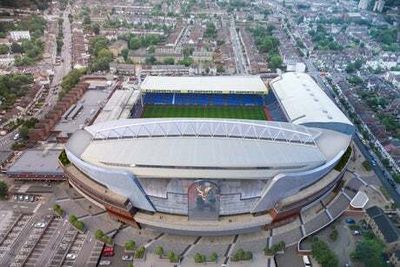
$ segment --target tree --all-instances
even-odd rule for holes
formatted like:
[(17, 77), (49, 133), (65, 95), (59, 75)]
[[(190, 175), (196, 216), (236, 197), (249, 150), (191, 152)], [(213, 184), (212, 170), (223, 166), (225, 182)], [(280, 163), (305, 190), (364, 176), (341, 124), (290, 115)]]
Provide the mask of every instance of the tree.
[(121, 51), (122, 58), (123, 57), (125, 62), (127, 62), (129, 54), (129, 49), (125, 48)]
[(83, 20), (83, 24), (88, 25), (92, 24), (91, 23), (91, 20), (89, 15), (88, 15), (86, 16), (85, 16)]
[(233, 255), (231, 258), (232, 261), (248, 261), (253, 259), (253, 255), (252, 252), (248, 251), (244, 251), (243, 249), (238, 249)]
[(131, 39), (130, 37), (129, 44), (129, 49), (136, 50), (140, 48), (141, 46), (141, 42), (140, 38), (136, 37), (132, 37)]
[(210, 261), (213, 262), (217, 262), (218, 260), (218, 254), (215, 252), (213, 252), (210, 257)]
[(145, 253), (145, 249), (143, 246), (139, 248), (135, 251), (134, 257), (138, 259), (141, 258), (143, 258)]
[(175, 61), (174, 58), (165, 58), (164, 60), (164, 64), (169, 65), (174, 65)]
[(54, 206), (53, 204), (53, 210), (58, 216), (62, 216), (64, 213), (64, 211), (59, 204), (55, 204)]
[(167, 256), (171, 263), (177, 263), (179, 260), (178, 254), (177, 256), (173, 251), (169, 251), (167, 255)]
[(270, 256), (275, 255), (277, 252), (282, 251), (285, 249), (286, 245), (284, 241), (281, 241), (271, 246), (271, 248), (270, 249), (267, 245), (264, 249), (264, 254)]
[(100, 32), (100, 25), (96, 23), (95, 22), (92, 26), (93, 33), (94, 32), (97, 36)]
[(274, 69), (279, 68), (282, 64), (283, 63), (282, 58), (278, 55), (273, 55), (270, 59), (269, 64), (272, 69)]
[(14, 53), (22, 53), (24, 52), (22, 46), (15, 42), (14, 41), (11, 45), (11, 52)]
[(64, 93), (64, 94), (68, 92), (79, 82), (80, 78), (86, 71), (85, 69), (80, 69), (82, 70), (77, 69), (73, 69), (65, 76), (64, 77), (61, 83), (62, 93)]
[(9, 48), (8, 46), (4, 44), (0, 44), (0, 54), (7, 54), (9, 52)]
[(4, 199), (7, 195), (8, 191), (8, 185), (2, 180), (0, 180), (0, 199)]
[(217, 31), (215, 26), (214, 23), (210, 22), (208, 23), (207, 23), (205, 32), (204, 32), (203, 36), (206, 38), (215, 39), (217, 36)]
[(136, 246), (136, 244), (134, 240), (129, 240), (125, 242), (125, 249), (127, 250), (131, 250), (129, 251), (135, 250)]
[(152, 65), (156, 63), (157, 61), (155, 57), (153, 56), (148, 56), (150, 57), (146, 57), (145, 62), (147, 64)]
[(162, 246), (157, 246), (155, 249), (155, 254), (161, 257), (162, 256), (164, 255), (164, 250)]
[(104, 48), (100, 50), (97, 55), (97, 58), (104, 58), (108, 60), (112, 60), (113, 56), (112, 52), (108, 49), (106, 48)]
[(322, 265), (322, 267), (337, 267), (339, 263), (338, 260), (337, 256), (333, 253), (325, 242), (316, 238), (312, 241), (312, 256), (316, 259), (318, 263)]
[(195, 263), (202, 263), (206, 262), (206, 256), (199, 253), (197, 253), (194, 255), (194, 259)]
[(69, 217), (69, 222), (72, 223), (77, 221), (78, 220), (77, 217), (73, 214), (72, 213)]
[(185, 58), (188, 57), (189, 57), (193, 54), (194, 48), (190, 47), (185, 47), (183, 50), (183, 54)]
[(338, 233), (339, 234), (337, 230), (335, 229), (337, 228), (333, 228), (333, 229), (329, 236), (332, 241), (336, 241), (338, 237)]
[(189, 66), (193, 63), (193, 59), (190, 57), (186, 57), (188, 58), (184, 58), (184, 59), (179, 61), (178, 63), (182, 65)]
[(378, 239), (372, 234), (368, 235), (365, 235), (361, 241), (357, 242), (355, 250), (351, 253), (351, 257), (356, 261), (362, 262), (367, 266), (382, 267), (386, 266), (383, 255), (385, 246), (384, 246), (383, 242)]
[(102, 239), (104, 236), (104, 232), (101, 230), (99, 229), (95, 231), (95, 238), (99, 240), (103, 240)]
[(29, 131), (30, 133), (30, 128), (26, 127), (27, 126), (22, 126), (19, 130), (19, 135), (21, 139), (26, 140), (28, 139)]
[(58, 158), (59, 158), (60, 162), (64, 165), (63, 166), (69, 165), (67, 164), (70, 164), (70, 162), (66, 154), (65, 150), (63, 150), (60, 154)]

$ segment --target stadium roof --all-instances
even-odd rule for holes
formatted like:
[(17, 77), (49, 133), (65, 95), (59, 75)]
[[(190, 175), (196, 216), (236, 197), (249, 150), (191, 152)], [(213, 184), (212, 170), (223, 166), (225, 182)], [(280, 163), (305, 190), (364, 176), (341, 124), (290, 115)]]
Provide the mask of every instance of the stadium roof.
[(259, 76), (218, 76), (196, 77), (183, 77), (161, 76), (147, 76), (141, 85), (142, 92), (179, 93), (177, 92), (186, 93), (219, 93), (242, 94), (266, 94), (268, 91), (266, 86)]
[[(289, 172), (313, 169), (321, 165), (347, 147), (349, 141), (341, 134), (326, 130), (318, 130), (282, 122), (203, 119), (128, 119), (106, 122), (87, 127), (84, 131), (78, 132), (72, 136), (67, 145), (67, 149), (88, 163), (104, 167), (128, 169), (142, 178), (169, 177), (193, 178), (191, 177), (246, 179), (271, 177), (283, 171)], [(324, 144), (330, 144), (328, 149)]]
[(291, 122), (296, 124), (315, 123), (321, 122), (324, 123), (341, 123), (351, 125), (353, 125), (344, 114), (309, 75), (305, 73), (287, 72), (276, 78), (269, 83), (285, 111), (288, 118)]

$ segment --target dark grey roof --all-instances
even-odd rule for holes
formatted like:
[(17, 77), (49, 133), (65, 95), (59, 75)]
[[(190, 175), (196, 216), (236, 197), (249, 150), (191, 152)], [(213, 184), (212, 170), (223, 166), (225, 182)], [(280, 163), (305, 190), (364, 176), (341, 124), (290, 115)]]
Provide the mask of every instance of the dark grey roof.
[(396, 241), (399, 240), (400, 236), (400, 230), (395, 227), (390, 219), (384, 212), (382, 209), (376, 206), (367, 209), (366, 211), (368, 215), (372, 218), (377, 226), (384, 237), (384, 239), (387, 243), (391, 243)]
[(18, 174), (27, 173), (45, 175), (59, 175), (64, 173), (58, 161), (58, 157), (62, 150), (55, 149), (43, 150), (34, 149), (30, 149), (25, 151), (14, 163), (7, 171), (7, 174), (13, 175)]
[(382, 214), (384, 213), (382, 209), (377, 206), (372, 206), (374, 207), (371, 207), (367, 209), (366, 208), (366, 213), (372, 218)]

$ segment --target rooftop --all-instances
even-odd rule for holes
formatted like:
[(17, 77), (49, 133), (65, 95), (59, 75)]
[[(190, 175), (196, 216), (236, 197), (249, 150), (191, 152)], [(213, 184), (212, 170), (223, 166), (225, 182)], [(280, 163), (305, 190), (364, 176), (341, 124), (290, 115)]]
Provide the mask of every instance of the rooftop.
[(140, 86), (143, 92), (162, 92), (169, 93), (173, 92), (192, 93), (215, 93), (248, 94), (266, 94), (268, 91), (266, 86), (259, 76), (220, 76), (198, 77), (183, 77), (161, 76), (147, 76)]
[(7, 171), (8, 174), (29, 173), (33, 174), (36, 173), (43, 175), (45, 174), (52, 175), (59, 175), (64, 173), (58, 162), (58, 157), (62, 150), (26, 150)]
[(111, 92), (111, 89), (104, 90), (87, 90), (80, 100), (74, 105), (63, 115), (61, 120), (57, 123), (54, 129), (55, 130), (67, 135), (71, 134), (91, 122), (101, 108), (105, 103)]
[(375, 223), (379, 229), (383, 236), (385, 241), (388, 243), (391, 243), (399, 240), (400, 236), (400, 230), (395, 227), (393, 223), (390, 219), (384, 212), (382, 209), (376, 206), (367, 209), (366, 211), (369, 216)]
[(295, 124), (318, 123), (340, 123), (352, 125), (350, 121), (329, 97), (309, 75), (305, 73), (290, 72), (284, 73), (270, 82), (271, 87), (282, 105), (290, 121)]
[(350, 203), (350, 205), (354, 208), (360, 209), (364, 208), (367, 203), (369, 199), (366, 193), (362, 192), (363, 191), (358, 191), (356, 195), (353, 198)]
[(194, 176), (201, 177), (244, 179), (272, 177), (283, 170), (288, 172), (306, 170), (318, 167), (334, 157), (348, 146), (349, 136), (332, 131), (312, 129), (288, 123), (244, 120), (202, 119), (121, 119), (116, 121), (110, 121), (89, 126), (73, 135), (67, 145), (67, 149), (85, 161), (95, 165), (110, 168), (128, 169), (140, 177), (174, 177), (190, 178)]

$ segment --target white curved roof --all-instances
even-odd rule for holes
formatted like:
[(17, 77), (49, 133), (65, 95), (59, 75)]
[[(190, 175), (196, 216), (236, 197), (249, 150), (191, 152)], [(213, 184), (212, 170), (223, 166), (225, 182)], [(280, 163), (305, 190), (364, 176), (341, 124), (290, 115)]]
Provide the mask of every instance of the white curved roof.
[(184, 119), (173, 118), (169, 119), (130, 119), (110, 121), (105, 123), (101, 123), (85, 128), (86, 131), (90, 132), (95, 139), (131, 138), (152, 137), (187, 136), (210, 137), (226, 137), (237, 138), (260, 139), (295, 143), (314, 144), (314, 136), (318, 135), (319, 131), (310, 129), (306, 127), (282, 122), (253, 121), (249, 120), (215, 119)]
[(171, 93), (175, 92), (198, 93), (220, 93), (243, 94), (266, 94), (268, 91), (266, 86), (259, 76), (204, 76), (184, 77), (176, 76), (178, 77), (168, 76), (147, 76), (141, 85), (141, 90), (145, 92), (160, 92)]
[(350, 121), (336, 105), (307, 73), (287, 72), (276, 78), (271, 81), (270, 84), (273, 90), (290, 121), (295, 124), (316, 123), (320, 122), (325, 123), (342, 123), (352, 125)]
[[(103, 167), (124, 169), (129, 170), (136, 175), (145, 178), (165, 177), (178, 178), (215, 178), (248, 179), (273, 177), (279, 173), (309, 170), (320, 166), (347, 146), (347, 142), (341, 134), (326, 130), (314, 129), (289, 123), (261, 121), (204, 119), (129, 119), (106, 122), (87, 127), (83, 131), (77, 132), (70, 140), (66, 147), (86, 162)], [(318, 143), (319, 139), (334, 145), (327, 148)], [(92, 140), (83, 142), (89, 135)]]
[(358, 191), (356, 195), (353, 198), (350, 203), (350, 204), (353, 208), (360, 209), (364, 208), (369, 200), (369, 199), (366, 193), (362, 191)]

